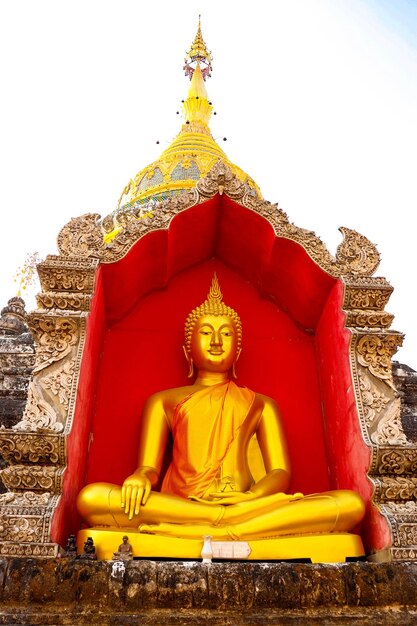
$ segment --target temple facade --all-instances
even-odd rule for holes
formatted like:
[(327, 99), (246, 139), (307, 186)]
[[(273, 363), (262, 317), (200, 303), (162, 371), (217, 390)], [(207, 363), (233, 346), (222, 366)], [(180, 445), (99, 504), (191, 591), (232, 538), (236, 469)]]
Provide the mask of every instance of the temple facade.
[(0, 323), (0, 358), (2, 365), (0, 396), (0, 450), (2, 457), (0, 507), (2, 556), (58, 557), (69, 535), (78, 533), (82, 525), (74, 503), (84, 484), (102, 480), (120, 485), (135, 465), (139, 417), (146, 398), (156, 391), (183, 384), (188, 372), (181, 353), (183, 319), (202, 295), (213, 271), (217, 271), (228, 299), (241, 313), (245, 336), (239, 371), (240, 383), (276, 399), (282, 409), (293, 468), (291, 490), (310, 494), (335, 489), (354, 489), (366, 504), (366, 515), (359, 529), (368, 559), (379, 561), (412, 561), (417, 559), (417, 491), (416, 374), (391, 360), (404, 337), (391, 327), (394, 316), (386, 310), (393, 287), (377, 274), (380, 253), (367, 237), (342, 226), (343, 241), (333, 257), (316, 234), (291, 223), (284, 211), (263, 198), (258, 184), (230, 160), (212, 137), (209, 127), (212, 106), (206, 90), (212, 59), (199, 29), (183, 65), (191, 85), (183, 104), (184, 122), (178, 135), (157, 161), (142, 169), (124, 188), (115, 211), (105, 217), (93, 213), (73, 218), (58, 234), (59, 255), (50, 255), (37, 267), (41, 286), (36, 310), (26, 315), (22, 301), (13, 298), (2, 312)]

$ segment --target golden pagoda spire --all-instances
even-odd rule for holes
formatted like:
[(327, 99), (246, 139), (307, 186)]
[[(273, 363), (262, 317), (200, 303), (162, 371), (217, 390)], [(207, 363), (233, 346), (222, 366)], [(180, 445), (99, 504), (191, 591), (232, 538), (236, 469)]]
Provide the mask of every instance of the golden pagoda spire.
[(184, 67), (185, 73), (189, 76), (191, 81), (187, 99), (183, 103), (183, 111), (185, 119), (185, 123), (181, 133), (193, 131), (201, 132), (204, 134), (210, 134), (208, 127), (208, 122), (211, 116), (212, 110), (212, 106), (208, 99), (205, 83), (206, 78), (210, 77), (212, 66), (211, 67), (212, 55), (208, 50), (202, 36), (200, 16), (196, 36), (187, 54)]
[(201, 132), (205, 134), (210, 134), (208, 124), (213, 108), (209, 101), (200, 65), (198, 63), (193, 73), (187, 98), (183, 103), (182, 107), (185, 120), (185, 124), (181, 132)]

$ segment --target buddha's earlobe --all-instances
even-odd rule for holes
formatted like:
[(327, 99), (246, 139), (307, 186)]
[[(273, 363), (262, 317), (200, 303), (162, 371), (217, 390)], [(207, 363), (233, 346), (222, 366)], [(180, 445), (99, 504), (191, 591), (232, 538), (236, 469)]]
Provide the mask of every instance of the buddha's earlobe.
[(236, 363), (241, 353), (241, 349), (239, 349), (237, 353), (236, 358), (233, 363), (232, 366), (232, 378), (236, 379), (238, 378), (236, 372)]
[(189, 372), (187, 378), (192, 378), (194, 374), (194, 370), (193, 361), (191, 355), (187, 350), (185, 346), (183, 346), (183, 349), (185, 357), (189, 366)]

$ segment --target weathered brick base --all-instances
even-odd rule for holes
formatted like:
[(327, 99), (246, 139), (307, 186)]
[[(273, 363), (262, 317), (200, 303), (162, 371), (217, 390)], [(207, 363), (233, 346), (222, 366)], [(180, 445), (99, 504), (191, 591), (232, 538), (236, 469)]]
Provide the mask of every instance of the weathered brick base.
[(20, 559), (2, 559), (0, 563), (0, 582), (1, 588), (0, 624), (31, 625), (88, 626), (223, 625), (236, 626), (266, 624), (299, 626), (360, 624), (367, 625), (408, 625), (417, 623), (417, 563), (395, 563), (389, 564), (355, 563), (336, 565), (322, 565), (275, 563), (214, 563), (206, 566), (199, 562), (161, 562), (141, 561), (121, 562)]

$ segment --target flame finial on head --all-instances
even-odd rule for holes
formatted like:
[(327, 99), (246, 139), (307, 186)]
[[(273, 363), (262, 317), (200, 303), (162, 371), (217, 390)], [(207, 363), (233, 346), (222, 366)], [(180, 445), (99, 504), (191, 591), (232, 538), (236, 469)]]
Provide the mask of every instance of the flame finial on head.
[(216, 272), (214, 272), (213, 278), (207, 298), (208, 300), (217, 301), (221, 302), (223, 298), (223, 294), (222, 294)]
[(240, 318), (237, 312), (223, 302), (223, 296), (217, 276), (215, 271), (207, 298), (202, 304), (194, 309), (187, 317), (185, 325), (185, 348), (189, 353), (191, 348), (191, 340), (193, 329), (198, 319), (206, 315), (213, 315), (218, 316), (223, 315), (229, 317), (232, 321), (236, 329), (237, 335), (237, 347), (240, 351), (242, 340), (242, 326)]

